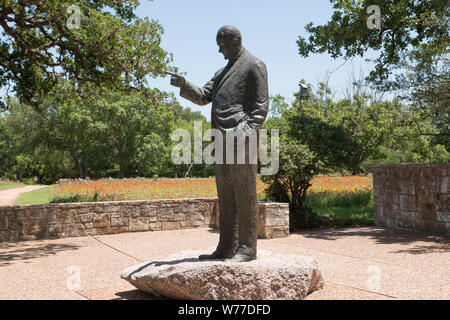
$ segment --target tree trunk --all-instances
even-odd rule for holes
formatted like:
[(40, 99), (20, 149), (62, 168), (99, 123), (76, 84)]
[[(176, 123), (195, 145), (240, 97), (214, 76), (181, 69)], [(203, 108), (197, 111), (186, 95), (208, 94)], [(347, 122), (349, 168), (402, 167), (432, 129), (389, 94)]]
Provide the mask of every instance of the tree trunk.
[(124, 178), (124, 167), (121, 163), (119, 166), (120, 166), (119, 169), (119, 178), (122, 179)]
[(80, 158), (79, 160), (78, 154), (76, 150), (72, 150), (73, 157), (75, 158), (76, 164), (78, 168), (79, 174), (80, 179), (86, 179), (85, 170), (84, 166), (81, 160)]
[(85, 171), (83, 163), (79, 160), (77, 160), (78, 167), (79, 171), (79, 175), (80, 179), (86, 179)]
[(359, 164), (355, 164), (352, 169), (352, 175), (360, 175), (362, 171)]
[(188, 168), (184, 176), (185, 178), (188, 177), (193, 166), (193, 162), (191, 163), (190, 163)]

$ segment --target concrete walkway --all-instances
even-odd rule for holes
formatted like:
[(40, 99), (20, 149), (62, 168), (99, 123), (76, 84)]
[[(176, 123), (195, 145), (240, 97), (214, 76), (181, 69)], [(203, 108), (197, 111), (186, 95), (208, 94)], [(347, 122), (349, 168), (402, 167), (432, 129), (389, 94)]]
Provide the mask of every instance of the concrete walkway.
[(38, 189), (45, 187), (47, 186), (43, 185), (31, 185), (29, 186), (21, 187), (9, 189), (1, 191), (0, 192), (0, 206), (8, 206), (13, 205), (16, 200), (19, 196), (20, 194)]
[[(0, 243), (0, 299), (154, 299), (154, 297), (139, 291), (119, 277), (120, 272), (127, 267), (144, 262), (163, 258), (169, 254), (184, 250), (213, 249), (219, 240), (217, 230), (205, 228), (168, 231), (130, 233), (92, 237)], [(325, 282), (325, 287), (306, 298), (311, 300), (326, 299), (450, 299), (450, 239), (414, 232), (386, 230), (382, 228), (368, 227), (309, 231), (293, 234), (286, 238), (257, 241), (259, 248), (279, 253), (313, 256), (319, 263)]]

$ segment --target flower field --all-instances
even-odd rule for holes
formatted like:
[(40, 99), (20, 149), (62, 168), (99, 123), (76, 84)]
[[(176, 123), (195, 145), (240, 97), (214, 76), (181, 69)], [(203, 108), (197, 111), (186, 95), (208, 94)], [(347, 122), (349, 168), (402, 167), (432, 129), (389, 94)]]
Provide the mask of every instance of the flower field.
[[(216, 187), (214, 178), (160, 179), (156, 180), (140, 178), (134, 179), (104, 179), (92, 181), (80, 181), (76, 180), (59, 184), (54, 187), (52, 193), (53, 202), (79, 202), (102, 201), (139, 200), (169, 199), (182, 198), (194, 198), (217, 197)], [(349, 194), (370, 191), (372, 190), (372, 181), (371, 176), (317, 176), (312, 181), (312, 185), (309, 190), (308, 194), (320, 194), (324, 195), (339, 194)], [(257, 188), (258, 199), (262, 199), (266, 198), (264, 192), (266, 185), (258, 179)]]
[(308, 194), (321, 194), (325, 195), (334, 194), (348, 194), (372, 191), (372, 176), (339, 176), (333, 175), (331, 176), (321, 176), (315, 177), (312, 181), (312, 186), (308, 190)]

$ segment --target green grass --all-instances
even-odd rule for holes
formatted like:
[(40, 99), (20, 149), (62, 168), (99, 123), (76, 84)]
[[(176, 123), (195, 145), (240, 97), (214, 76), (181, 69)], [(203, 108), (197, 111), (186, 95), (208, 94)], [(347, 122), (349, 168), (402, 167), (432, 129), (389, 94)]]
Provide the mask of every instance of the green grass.
[(305, 204), (306, 207), (311, 209), (313, 211), (305, 213), (311, 216), (305, 221), (299, 221), (300, 223), (299, 227), (317, 227), (321, 226), (330, 227), (363, 226), (374, 225), (373, 208), (373, 195), (371, 191), (358, 193), (341, 195), (308, 195)]
[(21, 187), (26, 186), (25, 184), (11, 181), (0, 181), (0, 191), (6, 190), (9, 189)]
[(50, 186), (28, 192), (21, 194), (14, 204), (17, 205), (26, 205), (45, 204), (50, 203), (52, 199), (52, 195), (51, 192), (54, 186)]

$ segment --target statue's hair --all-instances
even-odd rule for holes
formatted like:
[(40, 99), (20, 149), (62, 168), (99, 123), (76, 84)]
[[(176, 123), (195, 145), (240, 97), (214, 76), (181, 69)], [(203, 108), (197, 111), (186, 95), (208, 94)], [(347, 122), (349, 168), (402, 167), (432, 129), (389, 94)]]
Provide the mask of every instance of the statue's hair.
[(225, 25), (219, 29), (217, 34), (218, 38), (220, 36), (226, 38), (232, 38), (230, 39), (236, 38), (239, 40), (239, 44), (242, 44), (242, 37), (240, 32), (235, 26), (229, 25)]

